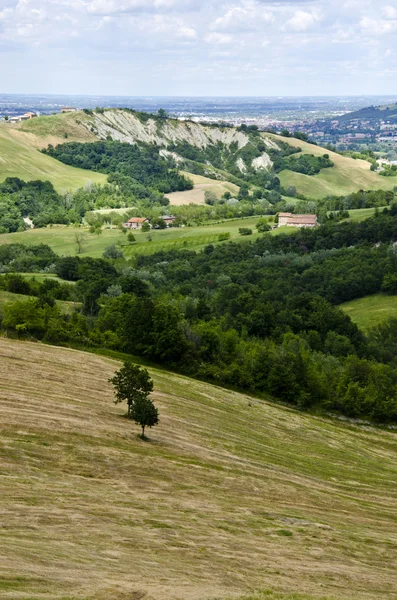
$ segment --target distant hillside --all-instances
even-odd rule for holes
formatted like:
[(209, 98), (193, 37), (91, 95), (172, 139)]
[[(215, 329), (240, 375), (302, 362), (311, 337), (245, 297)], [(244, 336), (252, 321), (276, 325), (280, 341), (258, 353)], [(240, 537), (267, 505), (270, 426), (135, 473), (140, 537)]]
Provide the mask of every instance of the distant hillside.
[[(256, 131), (251, 128), (240, 128), (209, 126), (193, 122), (159, 117), (126, 109), (100, 109), (93, 111), (85, 111), (36, 118), (21, 124), (11, 131), (12, 138), (32, 148), (45, 148), (50, 144), (55, 146), (73, 141), (84, 143), (99, 140), (111, 140), (141, 145), (156, 144), (160, 150), (160, 156), (172, 162), (185, 172), (223, 181), (236, 192), (245, 182), (251, 189), (278, 190), (278, 178), (285, 189), (293, 185), (298, 192), (309, 198), (320, 198), (330, 195), (342, 195), (362, 189), (392, 189), (395, 183), (393, 178), (384, 178), (371, 171), (368, 162), (340, 156), (325, 149), (293, 138), (286, 138)], [(186, 197), (175, 199), (179, 203), (195, 201), (195, 194), (185, 193)], [(325, 154), (329, 155), (329, 164), (323, 165)], [(197, 195), (197, 202), (203, 202), (203, 193)], [(61, 159), (61, 153), (53, 153), (55, 157)], [(219, 185), (215, 191), (219, 194), (222, 189)], [(21, 163), (17, 170), (23, 171)], [(10, 131), (2, 126), (1, 131)]]
[[(18, 177), (24, 180), (50, 180), (58, 191), (67, 190), (74, 190), (81, 187), (88, 181), (95, 183), (103, 183), (107, 180), (105, 175), (71, 167), (43, 154), (37, 149), (38, 139), (36, 135), (28, 134), (12, 125), (2, 123), (0, 127), (0, 182), (9, 177)], [(36, 119), (39, 123), (40, 125), (40, 119)]]
[(348, 113), (338, 118), (340, 122), (348, 121), (357, 119), (362, 120), (377, 120), (381, 119), (388, 120), (397, 120), (397, 104), (393, 104), (386, 106), (380, 106), (376, 107), (372, 106), (361, 109), (360, 110)]
[(141, 442), (136, 425), (123, 418), (125, 406), (114, 406), (112, 389), (107, 380), (121, 364), (113, 360), (71, 350), (32, 343), (0, 339), (1, 375), (0, 419), (2, 427), (0, 508), (4, 523), (1, 542), (0, 586), (2, 599), (81, 600), (283, 600), (393, 600), (397, 586), (397, 572), (395, 568), (396, 463), (397, 433), (316, 417), (161, 370), (150, 369), (155, 385), (154, 400), (160, 411), (160, 425), (149, 432), (150, 442)]
[[(396, 184), (395, 177), (385, 178), (370, 170), (370, 163), (364, 160), (346, 157), (339, 154), (300, 140), (294, 139), (289, 142), (295, 146), (299, 146), (304, 154), (323, 155), (326, 151), (335, 165), (330, 169), (323, 169), (319, 174), (312, 176), (285, 170), (278, 174), (283, 187), (295, 186), (298, 191), (312, 198), (317, 199), (332, 195), (340, 196), (361, 190), (393, 189)], [(285, 139), (278, 136), (270, 136), (275, 140)]]

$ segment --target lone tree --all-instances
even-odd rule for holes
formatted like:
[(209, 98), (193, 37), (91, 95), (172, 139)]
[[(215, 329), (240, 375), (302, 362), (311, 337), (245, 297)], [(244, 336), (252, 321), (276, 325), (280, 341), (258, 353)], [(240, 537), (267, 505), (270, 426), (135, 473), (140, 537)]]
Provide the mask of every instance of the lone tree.
[(87, 239), (87, 237), (85, 233), (81, 232), (76, 232), (75, 235), (75, 241), (77, 248), (77, 254), (81, 254), (85, 250), (85, 246)]
[(149, 396), (153, 389), (153, 382), (147, 370), (129, 362), (125, 362), (121, 368), (109, 381), (115, 387), (116, 404), (126, 400), (128, 408), (127, 416), (133, 420), (142, 427), (142, 439), (144, 439), (145, 426), (151, 427), (157, 424), (159, 420), (158, 415), (158, 411)]
[(142, 427), (142, 433), (141, 438), (145, 440), (145, 426), (150, 427), (157, 425), (159, 421), (158, 410), (155, 406), (152, 400), (148, 397), (144, 398), (140, 398), (133, 403), (130, 414), (130, 418), (134, 420), (138, 424)]

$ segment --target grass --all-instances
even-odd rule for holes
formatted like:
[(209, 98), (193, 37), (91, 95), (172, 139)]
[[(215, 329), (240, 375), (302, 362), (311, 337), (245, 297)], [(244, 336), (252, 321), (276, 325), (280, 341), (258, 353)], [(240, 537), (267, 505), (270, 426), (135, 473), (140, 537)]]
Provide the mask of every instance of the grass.
[[(199, 250), (212, 243), (218, 243), (218, 234), (223, 233), (230, 233), (230, 240), (239, 241), (253, 241), (263, 234), (255, 233), (255, 226), (260, 216), (246, 218), (235, 219), (213, 224), (194, 227), (176, 228), (171, 228), (164, 230), (151, 230), (152, 241), (148, 241), (147, 234), (139, 231), (134, 233), (136, 240), (135, 244), (128, 244), (125, 234), (116, 229), (104, 229), (101, 235), (92, 234), (86, 229), (63, 226), (59, 226), (42, 229), (32, 229), (24, 232), (0, 235), (0, 243), (48, 244), (55, 252), (61, 255), (74, 255), (77, 251), (75, 240), (76, 232), (85, 232), (86, 240), (84, 251), (80, 256), (87, 256), (100, 257), (107, 246), (117, 243), (122, 244), (122, 250), (127, 258), (137, 254), (150, 254), (161, 250), (184, 249)], [(253, 235), (242, 237), (238, 231), (240, 227), (246, 227), (254, 230)], [(278, 234), (281, 230), (274, 230), (271, 234)]]
[(394, 178), (385, 178), (370, 170), (370, 164), (366, 161), (343, 156), (318, 146), (313, 145), (297, 139), (288, 139), (272, 134), (264, 134), (272, 139), (286, 142), (302, 149), (302, 153), (320, 156), (325, 153), (329, 154), (330, 158), (334, 163), (334, 167), (322, 169), (320, 173), (314, 176), (310, 176), (286, 170), (278, 174), (283, 187), (295, 186), (299, 192), (310, 198), (318, 199), (331, 195), (339, 196), (361, 190), (392, 189), (396, 183), (386, 180)]
[(64, 164), (51, 157), (42, 154), (37, 147), (37, 138), (33, 135), (19, 129), (13, 125), (2, 123), (0, 127), (0, 182), (9, 177), (18, 177), (26, 181), (31, 180), (50, 180), (58, 191), (75, 190), (81, 187), (88, 181), (96, 183), (106, 183), (106, 175), (72, 167)]
[[(32, 296), (17, 294), (2, 290), (0, 290), (0, 309), (6, 305), (15, 303), (17, 301), (24, 301), (35, 298)], [(62, 313), (67, 314), (71, 314), (75, 311), (77, 307), (81, 306), (81, 304), (70, 301), (66, 301), (56, 300), (56, 303)]]
[[(367, 219), (371, 217), (375, 214), (375, 208), (364, 208), (360, 209), (354, 209), (348, 210), (349, 216), (349, 218), (344, 219), (340, 222), (352, 221), (356, 222), (360, 222)], [(329, 213), (334, 212), (336, 215), (335, 211), (329, 211)]]
[(232, 196), (237, 196), (239, 191), (239, 187), (231, 182), (214, 180), (203, 176), (181, 171), (185, 176), (193, 181), (194, 185), (194, 189), (181, 192), (176, 192), (167, 194), (171, 205), (181, 206), (182, 205), (192, 204), (205, 205), (205, 192), (208, 191), (214, 192), (219, 199), (227, 192), (231, 192)]
[(353, 322), (363, 331), (367, 331), (371, 328), (378, 325), (389, 318), (397, 318), (397, 297), (384, 294), (374, 294), (341, 304), (340, 308), (349, 315)]
[(393, 600), (397, 584), (396, 560), (397, 433), (308, 415), (160, 370), (150, 369), (155, 385), (154, 399), (160, 410), (160, 425), (149, 433), (150, 441), (141, 442), (138, 427), (122, 417), (126, 407), (113, 405), (113, 392), (107, 380), (118, 367), (117, 361), (91, 354), (32, 343), (0, 339), (1, 509), (2, 514), (0, 580), (1, 597), (5, 600), (133, 600), (224, 600), (238, 597), (245, 600)]
[(97, 141), (97, 136), (81, 123), (84, 122), (89, 123), (92, 118), (81, 111), (73, 113), (62, 113), (51, 115), (47, 115), (25, 121), (18, 125), (18, 129), (29, 134), (33, 138), (37, 147), (41, 148), (45, 147), (50, 143), (54, 144), (64, 143), (68, 141), (78, 141), (82, 142)]

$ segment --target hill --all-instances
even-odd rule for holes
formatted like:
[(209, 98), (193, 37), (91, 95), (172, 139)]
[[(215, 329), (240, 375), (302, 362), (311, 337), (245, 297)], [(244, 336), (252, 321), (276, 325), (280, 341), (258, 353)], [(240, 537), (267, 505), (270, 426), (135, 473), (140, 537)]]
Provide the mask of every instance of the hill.
[[(385, 190), (392, 189), (395, 185), (393, 178), (385, 178), (370, 170), (370, 163), (364, 160), (347, 157), (301, 140), (287, 138), (289, 144), (301, 148), (302, 154), (311, 154), (315, 156), (321, 156), (326, 152), (334, 164), (334, 168), (323, 169), (318, 174), (311, 176), (291, 171), (282, 171), (279, 175), (281, 183), (284, 187), (295, 186), (299, 192), (309, 197), (316, 199), (322, 198), (328, 195), (335, 195), (339, 196), (360, 190), (381, 189)], [(286, 141), (280, 136), (266, 134), (276, 141)], [(392, 181), (384, 181), (390, 179)]]
[[(227, 191), (232, 183), (241, 186), (241, 179), (250, 184), (271, 189), (274, 166), (274, 156), (286, 156), (294, 148), (301, 148), (301, 153), (295, 156), (312, 155), (318, 159), (327, 153), (334, 164), (331, 168), (323, 168), (314, 176), (290, 170), (291, 162), (278, 175), (284, 187), (295, 186), (298, 192), (316, 200), (329, 195), (342, 195), (362, 189), (392, 189), (394, 185), (392, 178), (384, 178), (371, 171), (369, 162), (340, 156), (325, 149), (293, 138), (288, 138), (246, 129), (217, 126), (209, 126), (194, 122), (160, 118), (156, 116), (125, 109), (100, 110), (41, 117), (20, 124), (14, 135), (25, 136), (21, 139), (34, 146), (44, 148), (49, 144), (56, 145), (71, 141), (83, 142), (109, 139), (132, 144), (158, 144), (161, 156), (171, 158), (185, 171), (203, 176), (211, 176), (225, 184)], [(193, 192), (171, 198), (177, 202), (203, 202), (199, 183)]]
[(33, 180), (50, 180), (58, 191), (77, 189), (89, 181), (96, 183), (102, 183), (106, 182), (106, 176), (100, 173), (95, 173), (69, 166), (41, 153), (37, 148), (37, 139), (35, 135), (30, 135), (14, 126), (2, 123), (0, 127), (0, 182), (9, 177), (18, 177), (26, 181)]
[(397, 120), (397, 104), (390, 104), (392, 105), (380, 106), (374, 106), (366, 107), (357, 111), (351, 112), (338, 117), (338, 121), (342, 122), (354, 120), (358, 119), (359, 120), (372, 120), (376, 121), (382, 119), (390, 120), (392, 121)]
[(396, 465), (397, 433), (303, 414), (262, 401), (156, 369), (150, 369), (155, 382), (154, 399), (160, 410), (160, 426), (150, 433), (151, 442), (141, 442), (136, 426), (122, 418), (123, 407), (115, 406), (108, 379), (118, 367), (117, 361), (71, 350), (1, 339), (0, 352), (2, 445), (1, 450), (2, 493), (0, 502), (3, 521), (0, 587), (3, 600), (36, 598), (86, 600), (224, 600), (236, 597), (247, 600), (394, 599), (397, 580), (395, 567)]

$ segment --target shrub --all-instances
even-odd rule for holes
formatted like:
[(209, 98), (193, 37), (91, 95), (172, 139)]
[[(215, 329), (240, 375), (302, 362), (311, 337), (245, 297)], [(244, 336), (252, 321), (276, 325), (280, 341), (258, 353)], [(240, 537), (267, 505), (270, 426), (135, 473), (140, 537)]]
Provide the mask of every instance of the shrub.
[(239, 228), (239, 234), (243, 236), (245, 236), (252, 235), (253, 231), (252, 229), (248, 228)]
[(229, 240), (231, 236), (230, 232), (223, 232), (218, 235), (218, 241), (220, 242), (224, 241)]
[(123, 252), (119, 249), (117, 248), (115, 244), (109, 245), (111, 246), (106, 247), (103, 253), (103, 258), (110, 259), (114, 259), (123, 258)]

